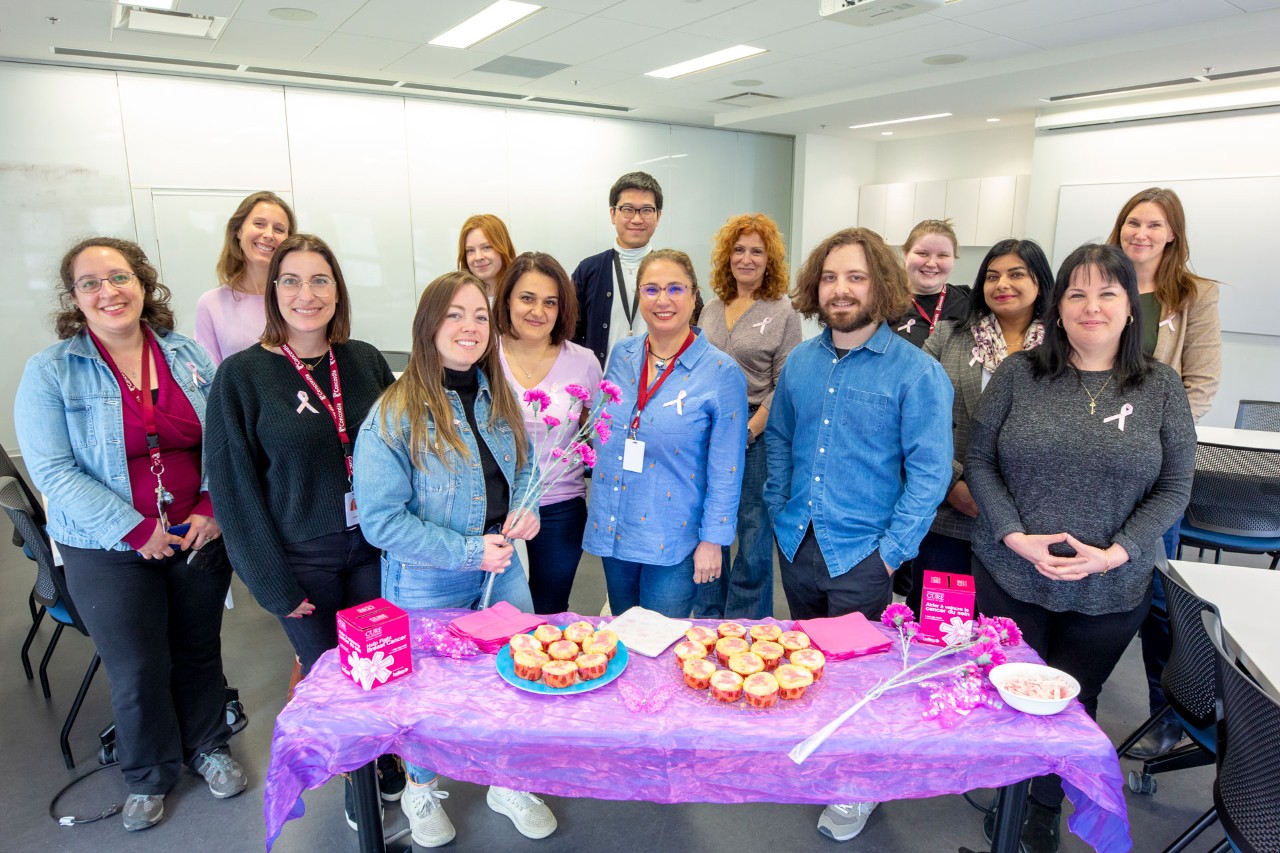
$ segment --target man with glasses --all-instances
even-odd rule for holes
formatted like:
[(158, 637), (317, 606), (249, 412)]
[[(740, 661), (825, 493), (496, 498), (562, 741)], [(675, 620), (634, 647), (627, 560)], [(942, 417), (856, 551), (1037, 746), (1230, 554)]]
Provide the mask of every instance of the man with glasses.
[[(572, 274), (579, 306), (578, 321), (573, 341), (594, 351), (602, 366), (607, 366), (608, 354), (619, 340), (644, 332), (644, 323), (638, 310), (639, 298), (636, 288), (636, 275), (640, 262), (651, 250), (651, 241), (662, 215), (663, 193), (657, 179), (645, 172), (629, 172), (616, 180), (609, 193), (609, 215), (617, 235), (616, 244), (603, 252), (582, 260)], [(702, 309), (701, 294), (695, 292), (694, 324)]]

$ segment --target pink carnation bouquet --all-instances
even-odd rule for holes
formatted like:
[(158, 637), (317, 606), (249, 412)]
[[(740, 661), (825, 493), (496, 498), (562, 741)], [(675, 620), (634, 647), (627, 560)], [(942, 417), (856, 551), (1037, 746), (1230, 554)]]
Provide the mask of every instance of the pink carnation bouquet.
[[(1000, 707), (1000, 698), (986, 689), (985, 673), (1007, 659), (1003, 647), (1021, 643), (1021, 633), (1013, 619), (981, 616), (949, 633), (942, 648), (916, 663), (910, 663), (910, 644), (914, 641), (919, 628), (911, 608), (895, 602), (885, 609), (880, 621), (887, 627), (897, 631), (902, 659), (901, 671), (875, 685), (865, 696), (821, 729), (794, 747), (787, 755), (800, 765), (857, 711), (889, 690), (919, 684), (931, 690), (923, 718), (937, 719), (945, 726), (953, 725), (956, 718), (979, 706)], [(938, 663), (949, 656), (954, 659), (943, 665)]]

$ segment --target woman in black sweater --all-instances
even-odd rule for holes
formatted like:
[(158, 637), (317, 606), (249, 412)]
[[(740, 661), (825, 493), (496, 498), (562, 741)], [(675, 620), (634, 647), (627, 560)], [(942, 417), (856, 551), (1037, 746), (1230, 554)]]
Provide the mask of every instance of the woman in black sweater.
[[(1034, 351), (1011, 354), (995, 372), (982, 396), (973, 424), (964, 477), (980, 510), (972, 542), (978, 611), (1015, 619), (1031, 647), (1050, 665), (1073, 675), (1081, 684), (1080, 701), (1095, 718), (1100, 691), (1149, 609), (1153, 571), (1165, 559), (1161, 536), (1182, 514), (1189, 498), (1195, 458), (1195, 430), (1183, 383), (1173, 370), (1144, 356), (1136, 279), (1132, 264), (1117, 247), (1086, 244), (1070, 254), (1059, 271), (1045, 319), (1045, 343)], [(1058, 850), (1062, 789), (1057, 775), (1033, 779), (1022, 845), (1030, 853)]]

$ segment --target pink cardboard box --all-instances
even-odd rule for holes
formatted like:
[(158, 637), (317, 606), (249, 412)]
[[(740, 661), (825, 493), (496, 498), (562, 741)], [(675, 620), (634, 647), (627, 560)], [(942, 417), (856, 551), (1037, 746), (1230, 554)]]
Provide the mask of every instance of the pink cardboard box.
[(945, 643), (944, 625), (949, 630), (973, 619), (975, 610), (975, 593), (972, 577), (935, 571), (925, 570), (924, 575), (924, 587), (922, 593), (919, 640), (940, 646)]
[(374, 687), (400, 678), (412, 672), (412, 663), (408, 615), (404, 611), (381, 597), (360, 605), (340, 611), (337, 615), (338, 646), (341, 671), (367, 691)]

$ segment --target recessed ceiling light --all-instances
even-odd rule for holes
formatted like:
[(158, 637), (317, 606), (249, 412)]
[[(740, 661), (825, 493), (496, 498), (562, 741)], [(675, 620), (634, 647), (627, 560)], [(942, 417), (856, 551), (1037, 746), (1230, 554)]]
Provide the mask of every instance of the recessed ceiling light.
[(432, 45), (459, 48), (467, 48), (513, 25), (540, 10), (542, 6), (510, 0), (497, 0), (497, 1), (429, 42)]
[(936, 65), (948, 65), (961, 63), (968, 60), (968, 56), (957, 54), (941, 54), (928, 57), (922, 60), (923, 64)]
[(732, 81), (732, 85), (740, 87), (751, 87), (763, 85), (763, 81), (755, 79), (743, 79)]
[(882, 131), (881, 134), (883, 136), (891, 136), (893, 135), (893, 131)]
[(294, 22), (306, 22), (314, 20), (319, 16), (314, 12), (305, 9), (286, 7), (269, 9), (268, 15), (278, 19)]
[(986, 121), (990, 123), (995, 123), (1000, 121), (1001, 119), (997, 117), (993, 117), (991, 118), (987, 118)]
[(883, 121), (860, 124), (860, 125), (849, 126), (849, 129), (859, 129), (896, 124), (912, 122), (946, 117), (950, 117), (952, 113), (943, 113), (926, 115)]
[(733, 47), (652, 71), (646, 72), (645, 76), (670, 79), (701, 71), (767, 52), (765, 49), (742, 45), (738, 45)]

